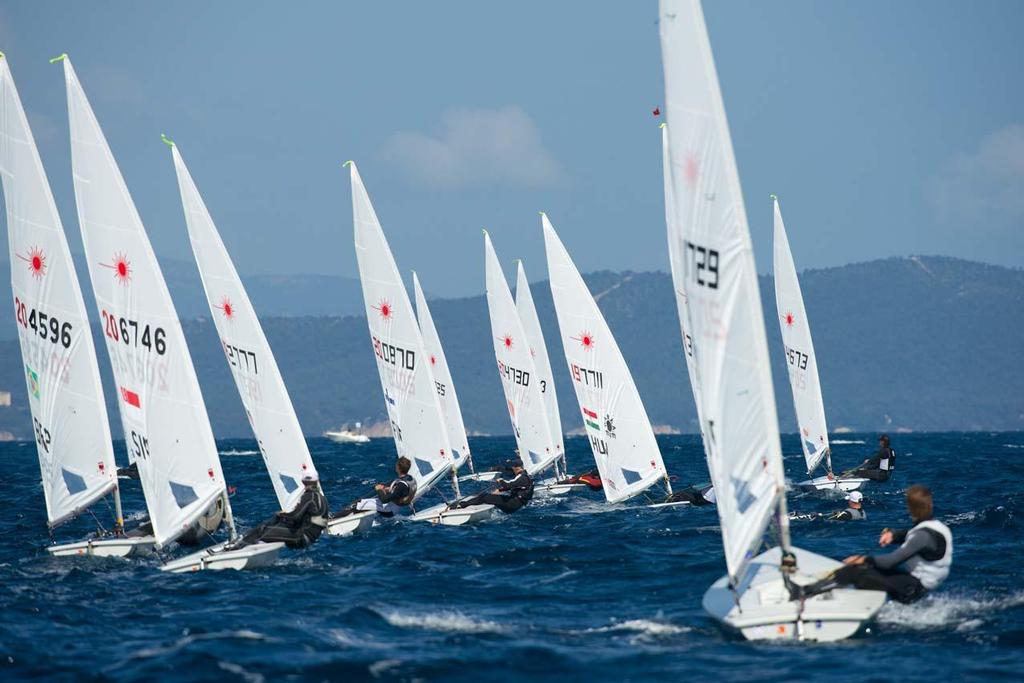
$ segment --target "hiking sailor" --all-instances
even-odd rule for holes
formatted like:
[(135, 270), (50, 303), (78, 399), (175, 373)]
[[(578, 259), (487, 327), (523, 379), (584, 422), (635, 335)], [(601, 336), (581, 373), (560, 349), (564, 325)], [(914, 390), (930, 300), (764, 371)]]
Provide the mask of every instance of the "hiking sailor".
[(301, 549), (309, 547), (317, 540), (327, 525), (327, 518), (329, 511), (328, 503), (319, 485), (319, 478), (314, 474), (308, 474), (301, 479), (305, 489), (292, 511), (280, 511), (271, 518), (248, 532), (235, 547), (239, 547), (260, 541), (269, 542), (283, 542), (291, 549)]
[(852, 521), (867, 520), (867, 515), (863, 508), (863, 494), (858, 491), (852, 491), (845, 497), (848, 502), (846, 509), (834, 513), (827, 518), (836, 521)]
[(953, 555), (953, 541), (950, 529), (940, 521), (933, 519), (933, 503), (931, 491), (921, 484), (909, 487), (906, 495), (908, 510), (915, 525), (908, 531), (883, 530), (879, 538), (879, 545), (884, 547), (898, 542), (901, 546), (891, 553), (866, 556), (856, 555), (846, 558), (843, 566), (830, 577), (804, 587), (792, 585), (793, 599), (824, 593), (838, 587), (851, 585), (859, 589), (884, 591), (894, 600), (905, 603), (914, 602), (939, 586), (948, 577)]
[(501, 510), (503, 513), (510, 514), (525, 506), (532, 499), (534, 488), (532, 479), (519, 461), (512, 464), (513, 478), (507, 481), (500, 478), (496, 480), (497, 487), (488, 492), (481, 493), (464, 499), (452, 505), (453, 508), (462, 508), (479, 504), (490, 504)]
[(884, 434), (879, 437), (879, 449), (874, 456), (864, 461), (852, 474), (856, 477), (861, 477), (880, 482), (888, 482), (895, 467), (895, 452), (890, 446), (889, 436)]
[(411, 461), (406, 456), (402, 456), (397, 459), (395, 467), (397, 478), (388, 484), (377, 483), (374, 488), (375, 496), (358, 500), (338, 513), (334, 517), (339, 518), (361, 511), (374, 510), (383, 516), (388, 517), (405, 512), (404, 508), (410, 506), (416, 494), (417, 484), (413, 476), (409, 474), (411, 467)]

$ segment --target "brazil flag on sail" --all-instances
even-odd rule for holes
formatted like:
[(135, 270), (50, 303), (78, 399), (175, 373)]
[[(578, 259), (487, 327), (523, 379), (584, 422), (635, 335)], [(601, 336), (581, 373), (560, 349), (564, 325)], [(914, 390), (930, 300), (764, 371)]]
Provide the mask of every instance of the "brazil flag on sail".
[(40, 398), (40, 388), (38, 375), (30, 366), (26, 365), (25, 367), (29, 390), (32, 395), (37, 398)]

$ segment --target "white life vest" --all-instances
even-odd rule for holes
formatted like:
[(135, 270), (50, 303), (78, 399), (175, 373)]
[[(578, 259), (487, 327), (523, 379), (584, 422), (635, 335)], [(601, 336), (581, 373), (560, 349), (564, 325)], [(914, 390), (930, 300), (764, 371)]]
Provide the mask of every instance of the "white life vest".
[(888, 457), (881, 459), (879, 466), (882, 471), (888, 471), (893, 468), (893, 461), (895, 457), (895, 451), (889, 447)]
[(949, 528), (941, 522), (933, 519), (920, 522), (908, 532), (905, 543), (909, 542), (915, 533), (922, 533), (925, 528), (940, 534), (945, 540), (945, 553), (939, 560), (929, 561), (917, 554), (903, 563), (904, 569), (911, 575), (918, 579), (926, 589), (932, 590), (940, 585), (948, 576), (952, 562), (953, 548), (952, 534)]

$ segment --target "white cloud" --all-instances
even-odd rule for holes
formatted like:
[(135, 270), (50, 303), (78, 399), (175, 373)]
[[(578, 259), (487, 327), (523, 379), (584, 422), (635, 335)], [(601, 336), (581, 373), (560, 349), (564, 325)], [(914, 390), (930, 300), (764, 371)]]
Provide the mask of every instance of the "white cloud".
[(482, 184), (503, 184), (531, 187), (555, 185), (565, 180), (566, 175), (551, 153), (544, 147), (538, 127), (520, 107), (510, 106), (497, 109), (465, 109), (446, 112), (442, 117), (443, 131), (436, 137), (417, 132), (405, 131), (394, 133), (385, 143), (383, 150), (385, 158), (401, 167), (413, 181), (435, 187), (456, 188)]
[(933, 206), (941, 220), (974, 228), (1000, 228), (1024, 221), (1024, 125), (1014, 124), (996, 131), (983, 138), (975, 152), (954, 156), (937, 172), (928, 189)]

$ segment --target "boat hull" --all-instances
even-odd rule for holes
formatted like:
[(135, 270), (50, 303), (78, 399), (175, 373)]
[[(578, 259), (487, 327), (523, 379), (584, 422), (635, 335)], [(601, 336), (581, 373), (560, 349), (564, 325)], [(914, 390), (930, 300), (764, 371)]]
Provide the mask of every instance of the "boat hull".
[(234, 550), (226, 549), (227, 543), (218, 544), (167, 563), (161, 567), (162, 571), (174, 573), (184, 573), (205, 570), (242, 570), (263, 567), (274, 563), (285, 544), (278, 542), (268, 543), (260, 542)]
[(501, 472), (495, 471), (486, 471), (482, 472), (479, 472), (459, 477), (459, 482), (477, 481), (488, 482), (493, 481), (501, 475)]
[(536, 494), (558, 496), (566, 495), (572, 492), (582, 491), (588, 489), (587, 485), (578, 483), (568, 484), (560, 484), (553, 478), (539, 482), (535, 485), (534, 492)]
[(449, 509), (446, 504), (441, 504), (419, 512), (407, 517), (413, 521), (424, 521), (436, 524), (459, 526), (483, 521), (487, 519), (493, 514), (494, 506), (488, 504), (474, 505), (463, 508)]
[[(704, 595), (703, 608), (726, 628), (741, 634), (749, 640), (778, 640), (832, 642), (856, 635), (877, 613), (887, 600), (885, 592), (841, 588), (805, 599), (802, 611), (798, 601), (791, 600), (779, 569), (781, 550), (777, 546), (753, 559), (738, 591), (740, 599), (728, 588), (728, 576), (721, 577)], [(792, 578), (796, 583), (807, 584), (842, 566), (838, 561), (794, 547), (799, 572)]]
[(841, 477), (829, 479), (826, 475), (814, 478), (802, 481), (796, 484), (797, 488), (807, 491), (832, 491), (849, 492), (859, 489), (868, 479), (857, 477)]
[(376, 511), (371, 510), (352, 513), (343, 517), (329, 520), (328, 525), (326, 530), (329, 535), (342, 537), (351, 535), (369, 530), (373, 525), (377, 514)]
[(151, 536), (142, 536), (140, 537), (116, 537), (104, 539), (93, 539), (67, 544), (49, 546), (47, 550), (53, 557), (78, 557), (82, 556), (127, 558), (152, 553), (155, 542), (155, 538)]

